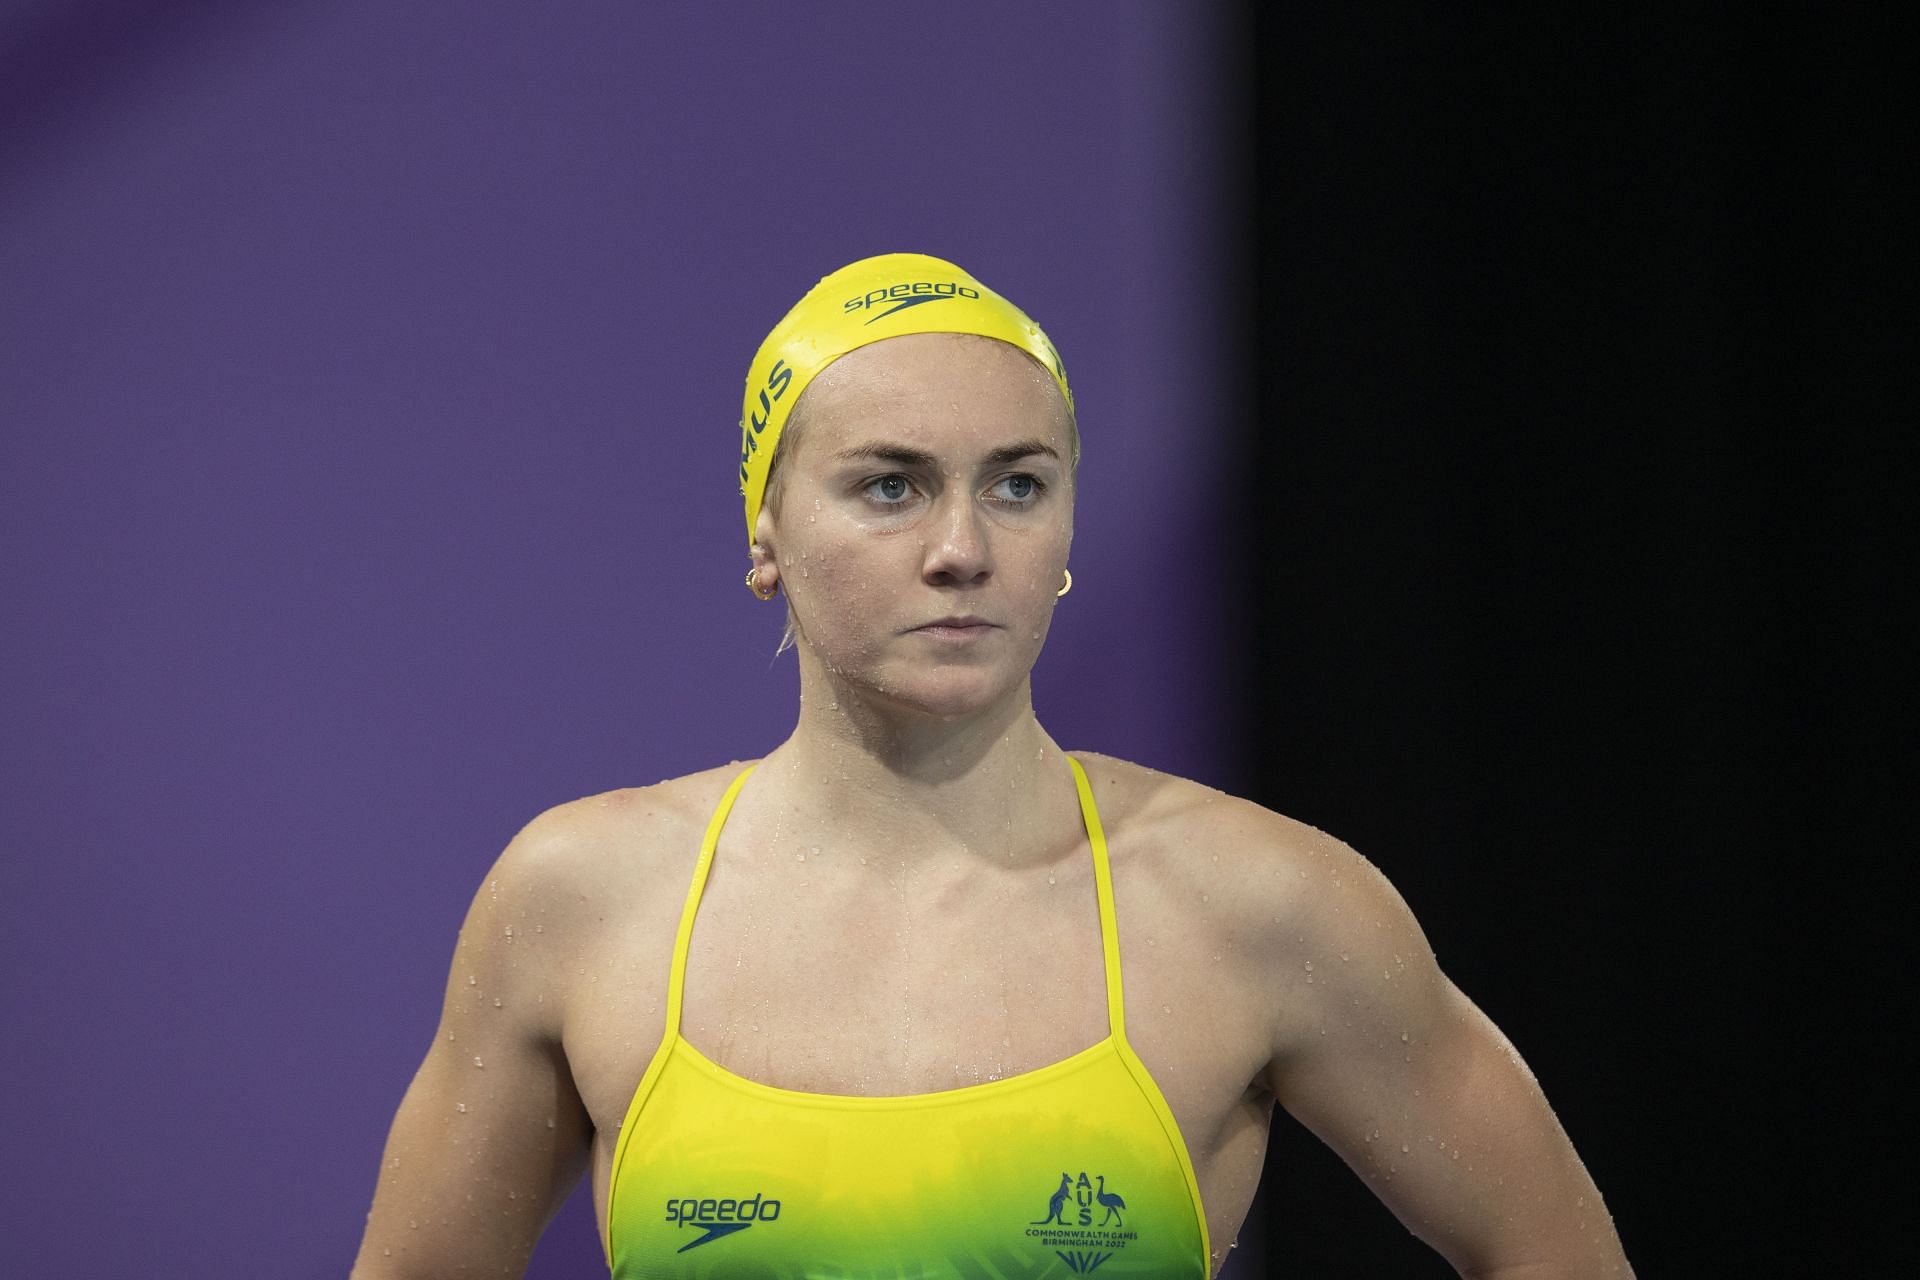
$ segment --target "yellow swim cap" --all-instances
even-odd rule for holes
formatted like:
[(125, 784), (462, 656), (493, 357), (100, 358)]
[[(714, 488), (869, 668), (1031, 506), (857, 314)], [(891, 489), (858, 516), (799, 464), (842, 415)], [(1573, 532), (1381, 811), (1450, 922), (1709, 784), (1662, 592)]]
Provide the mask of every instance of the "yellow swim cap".
[(917, 333), (948, 332), (980, 335), (1004, 341), (1028, 353), (1052, 374), (1071, 410), (1072, 398), (1058, 352), (1043, 332), (1024, 313), (950, 262), (920, 254), (896, 253), (862, 259), (825, 276), (779, 322), (761, 346), (750, 367), (744, 396), (740, 474), (750, 545), (779, 436), (801, 392), (822, 369), (850, 351), (882, 339)]

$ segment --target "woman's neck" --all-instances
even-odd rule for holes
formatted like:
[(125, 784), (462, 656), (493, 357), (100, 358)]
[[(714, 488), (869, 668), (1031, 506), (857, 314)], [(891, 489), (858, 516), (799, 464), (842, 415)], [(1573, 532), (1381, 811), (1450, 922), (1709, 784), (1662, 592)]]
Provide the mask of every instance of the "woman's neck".
[(762, 785), (772, 784), (790, 828), (817, 827), (838, 837), (936, 856), (968, 852), (1000, 860), (1037, 852), (1063, 814), (1077, 830), (1078, 814), (1062, 752), (1034, 717), (1028, 681), (974, 715), (943, 717), (902, 709), (834, 681), (804, 678), (801, 711), (794, 733), (764, 760)]

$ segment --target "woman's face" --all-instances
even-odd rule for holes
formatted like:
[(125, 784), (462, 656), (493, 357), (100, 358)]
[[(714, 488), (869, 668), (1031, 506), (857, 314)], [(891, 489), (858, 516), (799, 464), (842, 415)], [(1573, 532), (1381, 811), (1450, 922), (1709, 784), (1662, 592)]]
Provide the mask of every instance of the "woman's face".
[(939, 716), (964, 715), (990, 705), (1023, 683), (1043, 645), (1072, 537), (1073, 482), (1068, 408), (1050, 376), (1014, 346), (973, 335), (926, 334), (891, 338), (851, 351), (815, 377), (803, 395), (805, 426), (781, 460), (779, 513), (763, 510), (756, 527), (794, 612), (800, 640), (829, 671), (891, 703)]

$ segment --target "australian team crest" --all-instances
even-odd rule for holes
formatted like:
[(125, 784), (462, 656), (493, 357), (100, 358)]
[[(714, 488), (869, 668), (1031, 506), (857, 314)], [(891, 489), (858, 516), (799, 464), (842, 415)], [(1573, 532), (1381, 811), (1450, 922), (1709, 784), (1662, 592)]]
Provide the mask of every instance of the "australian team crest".
[(1054, 1252), (1077, 1274), (1086, 1274), (1095, 1270), (1138, 1237), (1126, 1224), (1126, 1202), (1119, 1192), (1106, 1186), (1104, 1174), (1090, 1175), (1082, 1170), (1077, 1177), (1064, 1171), (1046, 1202), (1046, 1216), (1029, 1224), (1026, 1234)]

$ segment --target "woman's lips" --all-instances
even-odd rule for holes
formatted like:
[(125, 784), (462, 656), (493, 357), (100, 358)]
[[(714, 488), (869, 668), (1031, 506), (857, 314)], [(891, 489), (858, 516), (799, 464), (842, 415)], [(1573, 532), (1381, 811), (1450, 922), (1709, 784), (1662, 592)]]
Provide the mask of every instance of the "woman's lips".
[(913, 633), (944, 640), (961, 641), (976, 639), (998, 629), (995, 625), (974, 617), (960, 617), (940, 619), (913, 629)]

